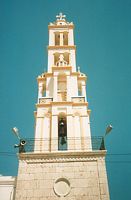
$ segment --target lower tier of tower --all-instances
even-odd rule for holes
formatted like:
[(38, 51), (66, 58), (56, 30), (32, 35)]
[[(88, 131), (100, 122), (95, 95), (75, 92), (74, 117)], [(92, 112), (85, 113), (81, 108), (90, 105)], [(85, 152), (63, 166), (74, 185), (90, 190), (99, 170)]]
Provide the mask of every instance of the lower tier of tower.
[(19, 154), (19, 167), (17, 180), (15, 200), (76, 200), (109, 200), (109, 195), (105, 162), (105, 155), (106, 151), (97, 151), (93, 152), (68, 152), (46, 153), (25, 153)]

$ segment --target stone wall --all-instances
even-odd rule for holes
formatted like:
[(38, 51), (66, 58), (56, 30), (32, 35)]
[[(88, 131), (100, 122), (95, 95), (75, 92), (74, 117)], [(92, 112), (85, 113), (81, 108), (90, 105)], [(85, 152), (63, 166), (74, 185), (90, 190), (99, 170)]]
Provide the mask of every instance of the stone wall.
[(20, 155), (19, 168), (17, 181), (16, 194), (16, 200), (65, 200), (109, 200), (109, 196), (107, 180), (105, 164), (104, 158), (105, 156), (100, 153), (93, 154), (92, 152), (80, 153), (71, 153), (67, 153), (35, 154), (24, 154)]

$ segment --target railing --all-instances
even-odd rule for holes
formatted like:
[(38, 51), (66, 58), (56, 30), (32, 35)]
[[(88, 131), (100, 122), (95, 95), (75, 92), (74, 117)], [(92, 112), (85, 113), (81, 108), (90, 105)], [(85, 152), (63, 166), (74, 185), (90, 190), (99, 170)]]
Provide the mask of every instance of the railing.
[(81, 96), (79, 97), (72, 97), (72, 101), (75, 103), (81, 103), (85, 102), (85, 97)]
[(43, 97), (39, 98), (39, 104), (48, 103), (52, 102), (53, 100), (53, 98), (46, 97)]
[[(81, 139), (79, 138), (62, 138), (64, 139), (64, 143), (61, 143), (60, 145), (60, 140), (57, 139), (59, 138), (49, 139), (42, 139), (26, 138), (21, 140), (25, 142), (22, 144), (21, 142), (19, 145), (19, 151), (20, 153), (29, 152), (52, 152), (61, 150), (62, 151), (80, 151), (78, 150), (92, 151), (105, 150), (104, 139), (104, 137), (98, 136), (100, 137), (93, 136), (91, 137), (82, 137)], [(66, 143), (66, 150), (65, 148), (65, 141)]]

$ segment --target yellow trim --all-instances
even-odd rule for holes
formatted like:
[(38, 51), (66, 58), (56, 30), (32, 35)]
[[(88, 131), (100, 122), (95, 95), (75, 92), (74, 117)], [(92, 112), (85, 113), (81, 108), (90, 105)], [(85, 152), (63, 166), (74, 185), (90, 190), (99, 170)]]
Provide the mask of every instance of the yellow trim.
[(43, 74), (46, 76), (42, 77), (38, 76), (37, 79), (38, 82), (42, 81), (46, 81), (47, 76), (48, 77), (52, 77), (53, 75), (53, 73), (47, 73), (49, 72)]
[(53, 75), (53, 73), (47, 73), (49, 72), (45, 73), (45, 77), (52, 77)]
[(85, 80), (86, 82), (87, 78), (86, 76), (85, 76), (78, 76), (78, 80)]
[(71, 46), (67, 45), (63, 45), (63, 46), (58, 45), (56, 46), (47, 46), (48, 51), (49, 50), (56, 49), (72, 49), (76, 50), (76, 45)]
[(74, 103), (72, 102), (63, 101), (61, 102), (51, 102), (52, 105), (70, 105), (68, 104), (72, 105)]
[(87, 112), (90, 117), (91, 112), (90, 108), (89, 110), (88, 108)]
[(61, 28), (67, 28), (74, 29), (75, 25), (74, 27), (74, 24), (70, 24), (68, 25), (48, 25), (48, 29)]
[(82, 103), (79, 102), (77, 103), (73, 103), (72, 107), (73, 106), (88, 106), (88, 102), (80, 102)]
[(72, 72), (71, 75), (79, 76), (79, 72), (75, 71), (77, 72)]
[[(88, 106), (88, 102), (77, 102), (79, 103), (74, 102), (70, 101), (72, 102), (68, 101), (63, 101), (61, 102), (53, 102), (40, 104), (36, 104), (36, 107), (50, 107), (54, 105), (66, 105), (79, 106)], [(87, 111), (88, 113), (88, 110)]]
[(43, 107), (51, 107), (51, 103), (46, 104), (46, 103), (42, 104), (36, 104), (36, 108)]
[(64, 67), (57, 66), (53, 66), (52, 69), (52, 71), (61, 70), (70, 70), (71, 72), (72, 68), (71, 66), (62, 66)]
[(37, 77), (37, 79), (38, 83), (42, 81), (44, 81), (42, 82), (46, 81), (46, 78), (44, 77)]

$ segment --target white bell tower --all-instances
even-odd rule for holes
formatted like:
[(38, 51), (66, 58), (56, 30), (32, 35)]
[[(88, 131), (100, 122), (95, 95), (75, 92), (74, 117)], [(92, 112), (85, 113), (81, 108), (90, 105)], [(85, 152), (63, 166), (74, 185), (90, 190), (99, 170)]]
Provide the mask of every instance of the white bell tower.
[(92, 151), (91, 143), (91, 139), (90, 126), (89, 118), (90, 110), (88, 110), (88, 104), (86, 96), (86, 75), (76, 70), (76, 47), (74, 44), (74, 26), (72, 22), (70, 23), (66, 21), (65, 16), (61, 13), (55, 17), (57, 17), (56, 23), (50, 23), (49, 27), (49, 35), (48, 58), (48, 69), (47, 73), (43, 73), (42, 75), (38, 77), (38, 88), (39, 86), (37, 109), (36, 116), (35, 147), (35, 151), (50, 151), (48, 152), (65, 150), (70, 151)]
[(48, 60), (48, 70), (42, 74), (37, 78), (38, 82), (38, 100), (36, 106), (37, 109), (35, 113), (35, 135), (34, 139), (25, 139), (24, 151), (19, 153), (19, 164), (15, 200), (109, 200), (109, 195), (106, 171), (105, 160), (106, 151), (104, 147), (104, 140), (99, 140), (99, 138), (92, 138), (90, 130), (90, 111), (88, 108), (88, 104), (86, 94), (86, 75), (80, 72), (80, 68), (76, 69), (76, 47), (74, 43), (74, 24), (66, 21), (66, 16), (61, 13), (56, 16), (56, 21), (48, 25), (49, 33)]

